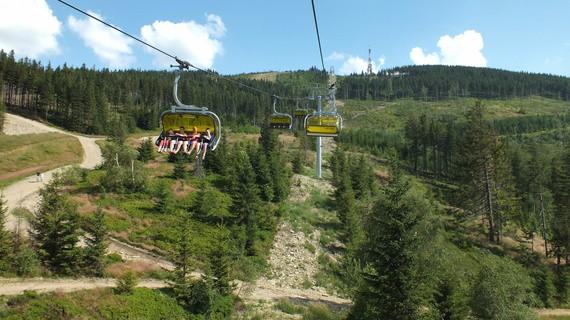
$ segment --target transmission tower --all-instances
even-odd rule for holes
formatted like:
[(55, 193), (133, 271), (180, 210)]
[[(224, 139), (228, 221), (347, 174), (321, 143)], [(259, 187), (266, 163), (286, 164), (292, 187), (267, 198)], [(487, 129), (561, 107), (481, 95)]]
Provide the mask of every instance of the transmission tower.
[(372, 75), (373, 74), (373, 70), (371, 54), (371, 50), (369, 47), (369, 53), (368, 62), (367, 73), (368, 75)]

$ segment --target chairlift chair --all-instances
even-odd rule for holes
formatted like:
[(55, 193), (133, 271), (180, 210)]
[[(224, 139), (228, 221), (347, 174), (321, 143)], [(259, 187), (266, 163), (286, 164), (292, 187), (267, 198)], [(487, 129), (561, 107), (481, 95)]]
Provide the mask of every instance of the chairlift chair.
[(276, 109), (276, 105), (278, 97), (274, 95), (272, 97), (272, 113), (269, 118), (269, 128), (274, 129), (286, 129), (288, 130), (292, 128), (293, 119), (291, 115), (284, 113), (279, 113)]
[(172, 106), (170, 110), (164, 111), (161, 115), (162, 136), (166, 136), (170, 130), (176, 131), (183, 127), (189, 132), (195, 127), (196, 127), (199, 133), (205, 133), (207, 129), (209, 129), (212, 137), (208, 146), (211, 150), (215, 150), (222, 137), (222, 128), (220, 119), (214, 112), (210, 111), (205, 107), (199, 107), (192, 105), (186, 105), (181, 102), (178, 97), (178, 84), (180, 77), (180, 70), (176, 75), (174, 83), (173, 94), (176, 105)]
[(343, 120), (341, 115), (340, 115), (335, 112), (313, 112), (315, 113), (306, 116), (304, 122), (305, 132), (307, 136), (328, 137), (338, 137), (342, 129)]

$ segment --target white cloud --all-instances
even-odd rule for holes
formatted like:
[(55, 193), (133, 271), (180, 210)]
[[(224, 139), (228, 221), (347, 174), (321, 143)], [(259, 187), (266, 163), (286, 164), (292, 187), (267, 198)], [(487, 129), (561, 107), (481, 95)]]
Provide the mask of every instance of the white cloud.
[[(115, 30), (109, 28), (91, 18), (80, 19), (70, 16), (68, 19), (68, 24), (71, 30), (75, 32), (83, 41), (86, 46), (92, 49), (96, 56), (98, 57), (111, 68), (126, 68), (135, 61), (131, 46), (134, 41)], [(89, 13), (103, 20), (100, 16), (90, 11)]]
[(333, 60), (331, 61), (344, 60), (345, 58), (345, 54), (334, 51), (334, 52), (324, 59), (327, 60)]
[(418, 65), (431, 64), (458, 65), (481, 67), (487, 66), (487, 61), (482, 51), (484, 47), (484, 43), (482, 35), (478, 32), (474, 30), (467, 30), (461, 34), (454, 36), (445, 35), (440, 38), (437, 45), (441, 52), (425, 53), (422, 48), (416, 47), (410, 51), (410, 58), (414, 64)]
[[(339, 70), (339, 74), (343, 75), (347, 75), (349, 74), (366, 72), (368, 68), (368, 60), (358, 56), (348, 56), (341, 66)], [(381, 57), (376, 61), (372, 61), (372, 69), (373, 73), (377, 73), (380, 67), (385, 64), (385, 58)]]
[[(181, 22), (177, 23), (169, 21), (156, 21), (150, 25), (146, 25), (141, 28), (141, 35), (144, 40), (182, 59), (187, 60), (197, 66), (203, 68), (212, 68), (216, 56), (221, 54), (223, 49), (222, 44), (217, 38), (221, 37), (226, 33), (226, 28), (221, 18), (216, 15), (211, 14), (206, 16), (207, 20), (206, 24), (200, 24), (194, 21)], [(161, 54), (156, 54), (155, 64), (162, 67), (169, 66), (173, 61), (169, 58)]]
[(410, 53), (410, 57), (414, 64), (419, 65), (429, 65), (440, 64), (440, 58), (438, 54), (436, 53), (425, 54), (422, 48), (416, 47), (412, 49)]
[(45, 0), (0, 0), (0, 49), (7, 51), (13, 50), (16, 54), (35, 58), (41, 55), (48, 54), (59, 53), (59, 46), (57, 38), (61, 31), (61, 23), (54, 15)]

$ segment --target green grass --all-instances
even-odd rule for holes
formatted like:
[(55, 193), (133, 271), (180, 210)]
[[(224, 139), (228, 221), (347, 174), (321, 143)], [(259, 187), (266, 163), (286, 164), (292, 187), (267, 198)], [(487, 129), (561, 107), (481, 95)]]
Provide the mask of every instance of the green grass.
[(112, 289), (101, 289), (81, 291), (67, 294), (55, 293), (38, 295), (31, 292), (26, 294), (1, 300), (0, 311), (0, 318), (13, 320), (22, 319), (187, 319), (188, 315), (177, 303), (175, 299), (162, 291), (138, 288), (131, 294), (120, 295), (114, 294)]
[[(457, 98), (459, 99), (444, 100), (436, 102), (427, 102), (410, 99), (402, 99), (389, 102), (379, 101), (372, 101), (348, 100), (344, 101), (345, 105), (339, 108), (344, 117), (346, 128), (364, 128), (379, 129), (389, 131), (398, 130), (402, 128), (407, 117), (423, 113), (434, 114), (444, 114), (461, 116), (465, 113), (466, 108), (475, 104), (476, 99), (472, 98)], [(533, 115), (552, 115), (570, 111), (570, 103), (566, 101), (556, 100), (539, 97), (531, 97), (529, 98), (517, 98), (505, 100), (483, 99), (482, 102), (487, 108), (489, 119), (495, 119)]]
[(302, 314), (305, 312), (305, 308), (292, 302), (288, 299), (280, 299), (274, 306), (274, 308), (284, 313), (293, 315), (294, 314)]
[(46, 133), (44, 134), (33, 134), (13, 136), (0, 135), (0, 187), (7, 185), (12, 182), (27, 176), (33, 175), (36, 172), (44, 172), (65, 165), (82, 162), (83, 150), (77, 138), (57, 133)]

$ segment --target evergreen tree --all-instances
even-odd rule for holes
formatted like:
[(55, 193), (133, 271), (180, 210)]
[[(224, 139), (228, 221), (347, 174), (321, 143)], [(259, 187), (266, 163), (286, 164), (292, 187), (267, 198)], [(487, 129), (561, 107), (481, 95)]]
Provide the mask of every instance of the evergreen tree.
[(335, 203), (337, 214), (341, 224), (342, 235), (342, 239), (347, 245), (353, 244), (356, 237), (359, 232), (359, 224), (356, 215), (356, 201), (348, 171), (343, 171), (342, 177), (340, 178), (341, 182), (335, 191)]
[(191, 305), (192, 289), (192, 283), (190, 277), (193, 267), (191, 261), (192, 255), (190, 239), (190, 218), (191, 214), (182, 212), (178, 213), (180, 221), (177, 230), (177, 238), (175, 246), (173, 261), (175, 265), (175, 269), (173, 275), (173, 283), (172, 287), (177, 300), (183, 305), (187, 307)]
[(231, 295), (233, 293), (234, 287), (231, 281), (230, 271), (231, 269), (231, 253), (226, 238), (221, 240), (219, 240), (215, 248), (211, 253), (209, 258), (212, 278), (212, 288), (219, 294), (223, 296)]
[(171, 193), (170, 188), (167, 182), (163, 181), (161, 181), (158, 185), (157, 189), (155, 206), (155, 210), (163, 214), (165, 214), (169, 212), (170, 206), (172, 201), (172, 197)]
[(553, 165), (552, 184), (555, 206), (554, 213), (552, 219), (552, 241), (554, 248), (554, 253), (557, 259), (557, 264), (560, 265), (562, 258), (567, 260), (570, 256), (570, 147), (567, 148), (561, 160)]
[(137, 150), (138, 150), (138, 160), (139, 160), (145, 163), (149, 161), (154, 159), (154, 145), (151, 140), (152, 139), (145, 139), (141, 144)]
[(488, 236), (490, 241), (499, 242), (501, 235), (501, 228), (505, 221), (505, 213), (513, 210), (514, 204), (511, 197), (512, 187), (510, 176), (511, 171), (504, 153), (504, 147), (498, 140), (497, 135), (484, 120), (484, 107), (478, 102), (469, 111), (467, 115), (468, 120), (461, 146), (458, 164), (459, 179), (464, 187), (459, 191), (468, 209), (475, 213), (481, 214), (486, 218), (488, 225)]
[(251, 150), (251, 147), (249, 153), (253, 168), (256, 174), (256, 181), (260, 191), (260, 195), (264, 201), (272, 201), (274, 198), (274, 177), (270, 169), (268, 161), (263, 148), (259, 147), (259, 148)]
[(105, 214), (101, 208), (98, 208), (90, 222), (87, 234), (85, 237), (86, 246), (85, 251), (85, 266), (92, 275), (99, 277), (103, 277), (105, 266), (105, 257), (108, 245), (107, 241), (108, 235), (108, 229), (105, 220)]
[(58, 274), (70, 274), (77, 269), (79, 257), (77, 245), (79, 238), (79, 217), (76, 206), (65, 196), (62, 194), (57, 177), (55, 180), (40, 191), (41, 201), (38, 209), (31, 221), (31, 236), (37, 248), (41, 261), (52, 271)]
[(506, 262), (492, 262), (483, 266), (479, 272), (475, 280), (471, 295), (471, 308), (476, 319), (490, 320), (501, 319), (535, 319), (535, 315), (524, 303), (530, 299), (529, 291), (530, 287), (530, 279), (519, 266)]
[(269, 156), (270, 169), (273, 180), (272, 184), (274, 197), (273, 198), (273, 202), (278, 203), (287, 199), (290, 189), (290, 171), (283, 157), (278, 153), (274, 153)]
[(37, 255), (34, 251), (29, 242), (20, 235), (15, 233), (12, 244), (13, 248), (12, 255), (13, 259), (11, 263), (11, 267), (13, 271), (17, 276), (22, 277), (36, 276), (40, 270), (40, 262)]
[(279, 143), (278, 134), (276, 131), (264, 126), (261, 130), (261, 134), (259, 140), (259, 142), (262, 147), (267, 155), (272, 154), (277, 152), (279, 148)]
[[(0, 86), (0, 132), (3, 132), (5, 116), (4, 96), (4, 91), (3, 89), (4, 85)], [(0, 72), (0, 83), (3, 83), (3, 80)]]
[(363, 248), (368, 266), (364, 269), (362, 283), (348, 319), (418, 319), (419, 303), (416, 292), (420, 282), (417, 276), (416, 255), (419, 240), (414, 230), (421, 218), (417, 216), (417, 208), (411, 208), (411, 201), (405, 197), (410, 187), (409, 182), (403, 179), (400, 175), (396, 174), (394, 181), (385, 189), (385, 194), (377, 203), (365, 224), (366, 242)]
[(179, 153), (179, 154), (176, 155), (176, 157), (172, 174), (175, 179), (179, 180), (183, 180), (186, 176), (185, 159), (183, 155)]
[(302, 174), (303, 164), (302, 156), (301, 152), (296, 152), (293, 159), (292, 163), (292, 167), (293, 173), (298, 174)]
[(10, 232), (6, 230), (5, 226), (8, 209), (6, 205), (6, 201), (4, 199), (3, 193), (0, 192), (0, 274), (4, 273), (9, 270), (9, 265), (10, 265), (12, 249), (11, 242), (11, 237)]
[(200, 186), (198, 190), (193, 204), (191, 210), (197, 218), (204, 219), (204, 220), (223, 224), (228, 222), (234, 216), (229, 209), (231, 205), (231, 197), (204, 182)]
[(361, 156), (356, 164), (351, 162), (351, 170), (352, 188), (354, 192), (356, 199), (361, 199), (370, 196), (372, 191), (373, 177), (372, 169), (368, 164), (363, 156)]
[(232, 192), (233, 198), (233, 204), (232, 211), (236, 213), (241, 222), (246, 226), (246, 237), (245, 248), (248, 255), (252, 256), (256, 254), (255, 245), (257, 235), (259, 219), (259, 214), (261, 207), (261, 201), (258, 188), (256, 184), (256, 177), (250, 162), (246, 153), (242, 151), (238, 154), (235, 164), (235, 173)]

